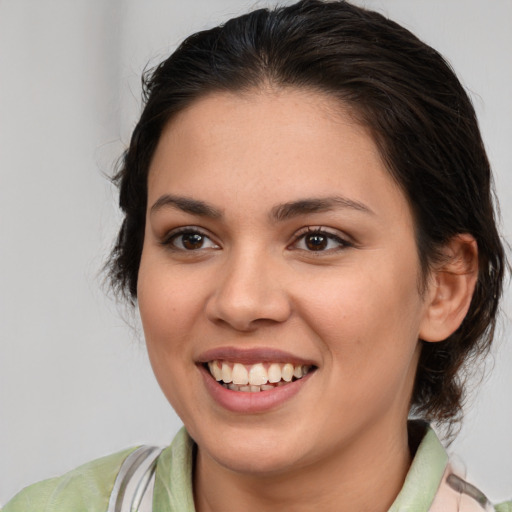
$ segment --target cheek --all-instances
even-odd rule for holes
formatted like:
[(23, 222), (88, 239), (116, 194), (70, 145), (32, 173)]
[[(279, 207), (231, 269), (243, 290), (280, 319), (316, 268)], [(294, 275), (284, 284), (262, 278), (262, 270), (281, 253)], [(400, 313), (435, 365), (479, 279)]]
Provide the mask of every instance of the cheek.
[(417, 340), (421, 303), (415, 284), (415, 273), (398, 283), (400, 273), (391, 272), (386, 279), (376, 270), (363, 273), (348, 272), (337, 280), (333, 277), (324, 283), (323, 293), (304, 295), (302, 314), (322, 351), (325, 364), (324, 400), (319, 405), (318, 414), (322, 415), (322, 409), (346, 411), (341, 415), (329, 415), (334, 428), (342, 428), (348, 416), (352, 415), (356, 423), (370, 416), (376, 417), (390, 410), (399, 410), (403, 415), (412, 389), (417, 362)]
[(165, 395), (177, 411), (181, 410), (182, 395), (180, 383), (186, 382), (188, 372), (194, 371), (189, 340), (193, 322), (196, 318), (197, 304), (194, 294), (195, 286), (183, 286), (183, 282), (167, 269), (155, 263), (142, 259), (138, 285), (138, 302), (149, 358), (156, 378)]
[(416, 346), (422, 310), (422, 301), (417, 289), (416, 266), (407, 261), (395, 263), (379, 258), (373, 266), (363, 265), (360, 270), (356, 268), (339, 269), (322, 279), (305, 284), (295, 293), (302, 293), (300, 314), (313, 329), (333, 365), (343, 366), (344, 376), (348, 373), (354, 378), (367, 367), (369, 372), (378, 369), (386, 363), (395, 366), (409, 360)]
[(183, 282), (175, 273), (156, 263), (154, 259), (143, 257), (139, 273), (138, 284), (138, 302), (149, 358), (156, 378), (165, 396), (179, 415), (185, 415), (186, 405), (191, 400), (187, 399), (188, 387), (182, 384), (188, 381), (190, 372), (195, 370), (190, 353), (190, 332), (196, 316), (197, 306), (197, 300), (194, 296), (195, 286), (183, 286)]
[(174, 350), (182, 344), (184, 338), (195, 321), (198, 313), (201, 309), (202, 300), (201, 295), (204, 289), (193, 275), (185, 272), (177, 266), (168, 265), (150, 257), (144, 258), (143, 254), (138, 280), (138, 303), (145, 334), (148, 345), (165, 345), (161, 347), (170, 350)]

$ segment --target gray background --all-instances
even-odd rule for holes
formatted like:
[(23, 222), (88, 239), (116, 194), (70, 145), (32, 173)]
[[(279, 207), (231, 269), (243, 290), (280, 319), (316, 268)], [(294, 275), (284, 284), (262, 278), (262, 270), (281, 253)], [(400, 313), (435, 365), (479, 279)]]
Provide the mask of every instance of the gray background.
[[(0, 504), (30, 482), (62, 473), (85, 461), (139, 443), (167, 444), (180, 424), (154, 382), (134, 315), (105, 296), (98, 272), (110, 247), (120, 218), (116, 208), (116, 194), (106, 178), (127, 141), (140, 109), (140, 73), (148, 62), (156, 63), (190, 32), (211, 26), (250, 7), (266, 4), (232, 0), (149, 1), (35, 0), (0, 0), (0, 309), (2, 333), (0, 354)], [(493, 167), (502, 208), (504, 238), (510, 243), (512, 224), (512, 66), (509, 53), (512, 48), (512, 0), (362, 0), (357, 2), (379, 10), (405, 25), (446, 55), (474, 99)], [(495, 500), (512, 496), (512, 361), (511, 323), (507, 319), (512, 310), (508, 293), (490, 376), (481, 384), (457, 441), (451, 447), (467, 465), (468, 475)]]

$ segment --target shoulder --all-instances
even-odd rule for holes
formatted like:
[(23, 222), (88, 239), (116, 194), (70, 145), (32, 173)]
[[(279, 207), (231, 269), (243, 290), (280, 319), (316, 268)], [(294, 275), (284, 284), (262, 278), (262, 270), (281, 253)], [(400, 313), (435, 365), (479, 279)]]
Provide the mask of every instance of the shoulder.
[(32, 485), (24, 489), (19, 493), (3, 508), (1, 512), (62, 512), (66, 511), (103, 512), (107, 509), (108, 503), (116, 477), (123, 462), (137, 447), (135, 447), (92, 461), (73, 470), (60, 477), (50, 479)]
[(464, 471), (457, 470), (450, 461), (446, 452), (434, 431), (425, 423), (416, 421), (409, 424), (409, 434), (411, 450), (414, 456), (411, 466), (405, 480), (403, 488), (397, 497), (389, 512), (421, 511), (438, 512), (488, 512), (492, 511), (501, 512), (512, 512), (512, 501), (493, 506), (484, 494), (476, 487), (464, 479)]
[(454, 471), (452, 467), (448, 465), (444, 474), (443, 479), (437, 493), (429, 512), (445, 512), (449, 510), (455, 510), (459, 512), (482, 512), (486, 511), (505, 512), (512, 512), (512, 502), (507, 502), (493, 506), (484, 493), (472, 484), (466, 481)]

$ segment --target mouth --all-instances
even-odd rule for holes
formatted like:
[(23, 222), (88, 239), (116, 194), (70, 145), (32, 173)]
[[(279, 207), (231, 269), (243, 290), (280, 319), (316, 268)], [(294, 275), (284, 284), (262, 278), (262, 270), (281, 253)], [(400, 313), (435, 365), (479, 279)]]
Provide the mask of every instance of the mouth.
[(218, 383), (225, 388), (234, 391), (253, 393), (257, 393), (271, 391), (278, 387), (284, 386), (301, 379), (316, 369), (314, 365), (295, 364), (290, 362), (259, 362), (252, 364), (216, 359), (203, 363), (203, 366)]

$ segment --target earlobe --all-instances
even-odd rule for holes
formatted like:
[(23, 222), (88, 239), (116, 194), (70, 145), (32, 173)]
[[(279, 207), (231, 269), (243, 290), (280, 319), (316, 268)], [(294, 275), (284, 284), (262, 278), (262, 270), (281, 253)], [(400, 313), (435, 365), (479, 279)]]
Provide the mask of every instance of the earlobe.
[(478, 277), (478, 248), (475, 240), (470, 234), (460, 234), (455, 236), (444, 246), (442, 251), (445, 257), (431, 272), (430, 280), (426, 294), (425, 313), (420, 328), (420, 339), (429, 342), (443, 341), (456, 331), (464, 319), (469, 308)]

